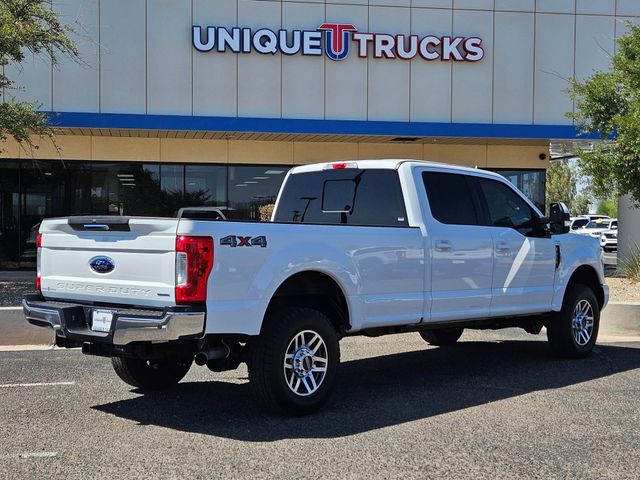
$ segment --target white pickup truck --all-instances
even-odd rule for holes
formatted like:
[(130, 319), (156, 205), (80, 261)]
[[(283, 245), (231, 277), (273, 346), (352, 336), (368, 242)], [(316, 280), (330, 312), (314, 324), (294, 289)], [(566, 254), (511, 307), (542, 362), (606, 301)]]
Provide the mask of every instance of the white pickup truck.
[(545, 326), (552, 352), (565, 357), (583, 357), (592, 350), (598, 333), (600, 312), (609, 301), (597, 239), (567, 234), (570, 214), (562, 204), (553, 204), (551, 218), (544, 218), (538, 209), (503, 177), (487, 171), (419, 161), (379, 160), (302, 166), (291, 169), (279, 194), (271, 222), (219, 221), (196, 218), (74, 217), (43, 220), (38, 238), (37, 294), (23, 298), (25, 316), (32, 324), (53, 327), (59, 347), (82, 347), (83, 353), (111, 357), (114, 369), (124, 381), (143, 390), (168, 387), (182, 380), (194, 361), (215, 371), (234, 369), (246, 361), (251, 385), (259, 403), (288, 414), (304, 414), (319, 408), (330, 396), (340, 360), (339, 339), (346, 336), (418, 332), (430, 345), (453, 345), (465, 329), (520, 327), (535, 335)]

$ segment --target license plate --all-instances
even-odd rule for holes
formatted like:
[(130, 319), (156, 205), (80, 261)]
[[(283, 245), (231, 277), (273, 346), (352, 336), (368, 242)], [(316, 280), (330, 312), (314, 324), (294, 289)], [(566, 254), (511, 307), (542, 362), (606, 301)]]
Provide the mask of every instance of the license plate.
[(113, 318), (113, 312), (106, 310), (92, 310), (92, 325), (91, 330), (98, 332), (109, 332)]

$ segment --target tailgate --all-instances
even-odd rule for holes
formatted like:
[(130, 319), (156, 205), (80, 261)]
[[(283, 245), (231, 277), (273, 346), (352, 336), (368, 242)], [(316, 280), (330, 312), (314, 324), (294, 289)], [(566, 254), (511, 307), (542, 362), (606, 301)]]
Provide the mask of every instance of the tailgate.
[(43, 220), (40, 231), (42, 238), (40, 268), (42, 293), (44, 297), (69, 300), (161, 307), (175, 303), (175, 255), (176, 235), (178, 220), (169, 218), (82, 217)]

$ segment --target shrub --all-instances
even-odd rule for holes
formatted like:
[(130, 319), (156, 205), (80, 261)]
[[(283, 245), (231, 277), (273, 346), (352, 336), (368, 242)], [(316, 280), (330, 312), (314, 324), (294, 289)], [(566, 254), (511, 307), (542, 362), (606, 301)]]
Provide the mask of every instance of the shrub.
[(640, 247), (636, 243), (631, 251), (625, 258), (620, 260), (620, 267), (619, 269), (624, 276), (631, 280), (636, 282), (640, 282)]
[(260, 217), (260, 221), (270, 221), (274, 208), (275, 204), (268, 204), (260, 207), (259, 208)]

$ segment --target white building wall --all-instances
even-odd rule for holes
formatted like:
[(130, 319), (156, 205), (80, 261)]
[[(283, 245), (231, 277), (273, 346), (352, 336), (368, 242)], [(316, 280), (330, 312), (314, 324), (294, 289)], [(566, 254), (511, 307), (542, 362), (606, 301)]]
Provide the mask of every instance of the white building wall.
[(618, 205), (618, 219), (619, 223), (618, 242), (618, 260), (619, 264), (632, 255), (637, 254), (640, 247), (640, 209), (628, 194), (619, 198)]
[[(99, 44), (100, 61), (98, 65), (100, 84), (99, 90), (100, 100), (100, 111), (106, 113), (126, 113), (143, 114), (147, 112), (147, 70), (146, 57), (147, 53), (146, 38), (146, 0), (100, 0), (100, 21)], [(59, 106), (60, 111), (74, 111), (65, 106)]]
[[(10, 75), (24, 90), (4, 91), (5, 97), (38, 102), (43, 110), (82, 112), (127, 113), (288, 118), (539, 124), (569, 124), (564, 114), (574, 108), (565, 92), (569, 79), (575, 76), (581, 79), (597, 69), (605, 68), (614, 49), (614, 38), (625, 33), (624, 20), (640, 20), (640, 0), (368, 0), (298, 0), (54, 0), (54, 8), (59, 10), (64, 20), (75, 25), (83, 63), (62, 60), (54, 69), (47, 60), (29, 55), (22, 65), (6, 67)], [(478, 63), (388, 59), (358, 58), (354, 43), (348, 60), (337, 62), (321, 57), (199, 52), (191, 46), (191, 25), (204, 25), (301, 29), (313, 29), (325, 21), (353, 22), (359, 30), (395, 34), (482, 36), (486, 56)]]

